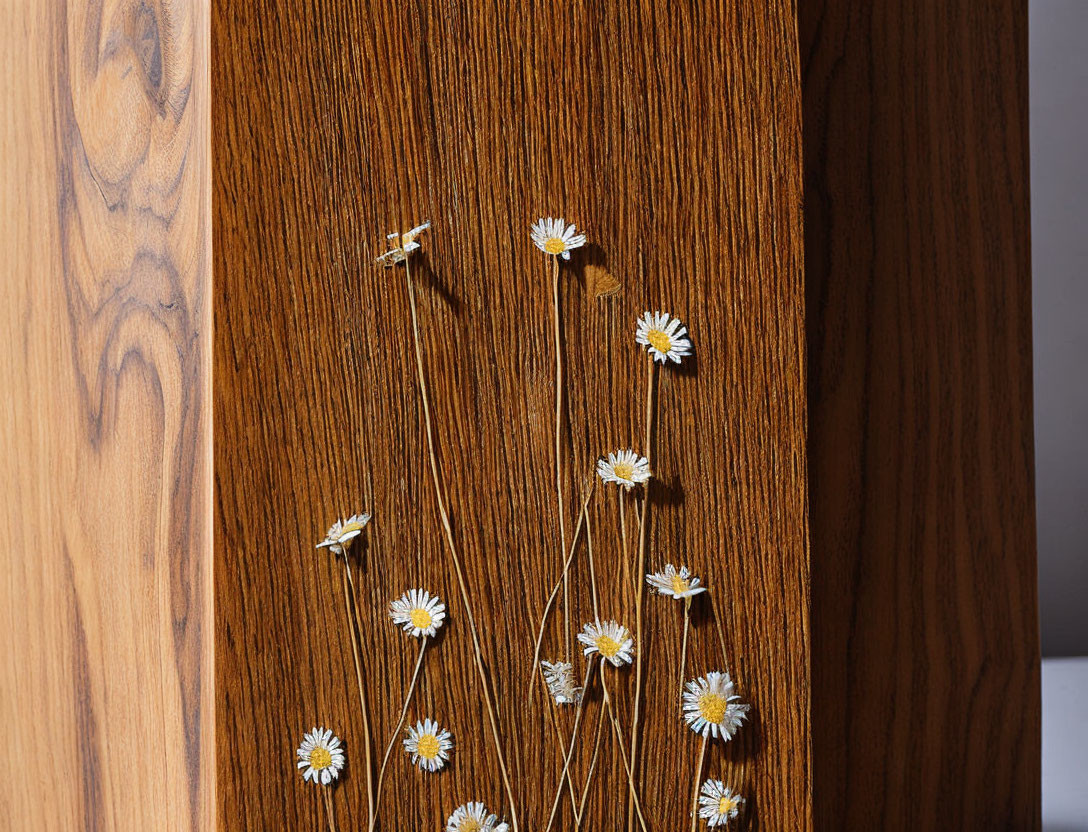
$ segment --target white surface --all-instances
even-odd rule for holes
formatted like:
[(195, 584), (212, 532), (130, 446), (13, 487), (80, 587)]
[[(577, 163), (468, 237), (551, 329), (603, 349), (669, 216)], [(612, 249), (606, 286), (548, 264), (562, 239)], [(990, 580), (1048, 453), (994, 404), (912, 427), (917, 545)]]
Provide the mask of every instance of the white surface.
[(1043, 832), (1088, 832), (1088, 658), (1045, 659), (1042, 663), (1042, 778)]

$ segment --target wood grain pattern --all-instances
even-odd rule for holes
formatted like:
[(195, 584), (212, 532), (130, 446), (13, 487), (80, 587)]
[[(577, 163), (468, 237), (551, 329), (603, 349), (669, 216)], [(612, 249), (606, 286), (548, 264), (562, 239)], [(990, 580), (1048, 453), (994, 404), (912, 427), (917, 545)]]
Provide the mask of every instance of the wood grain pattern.
[(3, 124), (0, 128), (0, 386), (4, 391), (0, 429), (0, 621), (5, 647), (0, 672), (0, 717), (6, 733), (0, 769), (0, 826), (10, 829), (208, 829), (213, 822), (210, 506), (210, 189), (207, 3), (200, 2), (70, 2), (0, 3)]
[[(402, 269), (385, 273), (372, 265), (388, 231), (434, 220), (415, 268), (426, 365), (434, 396), (438, 450), (457, 538), (465, 556), (507, 748), (514, 766), (522, 829), (542, 828), (562, 767), (541, 702), (525, 708), (532, 631), (561, 561), (553, 482), (551, 296), (549, 268), (528, 240), (528, 224), (541, 214), (562, 213), (587, 231), (593, 244), (564, 267), (562, 293), (568, 378), (566, 487), (574, 505), (601, 451), (640, 444), (646, 361), (633, 342), (635, 315), (647, 308), (668, 308), (686, 321), (695, 338), (695, 360), (661, 375), (648, 561), (687, 562), (707, 579), (724, 628), (729, 664), (754, 715), (735, 743), (709, 753), (707, 774), (737, 779), (751, 800), (751, 829), (809, 829), (807, 630), (800, 101), (795, 17), (787, 2), (702, 3), (674, 8), (633, 0), (571, 5), (338, 2), (217, 4), (213, 12), (214, 129), (216, 594), (218, 821), (223, 829), (315, 828), (323, 823), (319, 797), (295, 772), (293, 753), (304, 729), (327, 723), (346, 740), (350, 765), (334, 796), (341, 829), (364, 823), (361, 724), (334, 563), (313, 547), (336, 514), (366, 509), (375, 514), (360, 555), (366, 674), (379, 738), (389, 736), (417, 647), (388, 623), (384, 607), (407, 586), (425, 585), (450, 603), (449, 626), (428, 655), (410, 719), (433, 715), (452, 728), (459, 748), (447, 772), (425, 779), (398, 752), (387, 783), (382, 829), (439, 829), (454, 806), (474, 798), (506, 813), (463, 612), (440, 531), (429, 474)], [(682, 608), (647, 597), (644, 803), (654, 830), (685, 825), (697, 745), (674, 706)], [(590, 509), (605, 614), (633, 623), (634, 599), (620, 547), (617, 492), (598, 491)], [(625, 827), (626, 795), (616, 746), (604, 746), (585, 829)], [(697, 605), (689, 662), (693, 673), (719, 668), (723, 658), (707, 604)], [(592, 617), (584, 549), (575, 565), (570, 614), (577, 623)], [(630, 671), (609, 674), (625, 724), (629, 723)], [(561, 613), (547, 630), (545, 656), (562, 650)], [(581, 784), (591, 751), (588, 741), (573, 766)]]
[(812, 578), (813, 784), (817, 828), (831, 830), (1036, 829), (1040, 826), (1039, 687), (1033, 489), (1027, 114), (1026, 2), (872, 4), (825, 0), (799, 7), (805, 94), (806, 285), (808, 316)]

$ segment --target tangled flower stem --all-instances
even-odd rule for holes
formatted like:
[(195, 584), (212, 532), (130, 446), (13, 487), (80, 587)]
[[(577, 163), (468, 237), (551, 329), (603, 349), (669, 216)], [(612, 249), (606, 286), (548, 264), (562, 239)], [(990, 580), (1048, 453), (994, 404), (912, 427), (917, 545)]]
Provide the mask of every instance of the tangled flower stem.
[(430, 407), (430, 399), (424, 371), (421, 340), (415, 296), (408, 259), (404, 260), (407, 291), (411, 316), (416, 366), (424, 417), (431, 474), (441, 521), (453, 564), (472, 639), (475, 664), (479, 676), (500, 771), (510, 810), (513, 832), (520, 832), (517, 810), (498, 727), (498, 720), (490, 686), (483, 660), (477, 627), (465, 579), (460, 555), (455, 541), (446, 506), (438, 466)]
[[(551, 722), (557, 741), (561, 759), (565, 759), (568, 752), (568, 750), (559, 725), (556, 714), (558, 706), (553, 706), (548, 709)], [(575, 830), (579, 829), (581, 822), (581, 812), (580, 807), (576, 804), (576, 800), (573, 779), (571, 772), (567, 770), (565, 778), (574, 808), (575, 822)]]
[[(575, 721), (572, 731), (570, 748), (566, 754), (560, 783), (557, 787), (548, 823), (545, 832), (551, 832), (562, 794), (563, 779), (567, 778), (572, 757), (577, 746), (577, 740), (584, 712), (585, 696), (584, 694), (577, 706)], [(591, 656), (588, 663), (585, 677), (582, 688), (584, 692), (588, 691), (589, 684), (596, 664)], [(570, 785), (570, 790), (573, 811), (577, 814), (577, 807), (572, 783)]]
[(354, 583), (348, 558), (348, 552), (346, 548), (342, 555), (343, 566), (342, 579), (347, 625), (350, 632), (364, 732), (364, 743), (365, 773), (368, 807), (368, 822), (373, 823), (375, 808), (372, 779), (373, 773), (372, 765), (369, 709), (362, 676), (361, 659), (356, 628), (361, 628), (361, 622), (355, 602)]
[(691, 598), (689, 597), (684, 599), (684, 617), (682, 643), (679, 671), (678, 699), (680, 703), (682, 714), (683, 702), (684, 678), (686, 663), (686, 659), (688, 640), (690, 625), (690, 616)]
[[(560, 272), (558, 255), (552, 255), (552, 262), (555, 369), (555, 454), (554, 467), (560, 537), (560, 559), (567, 552), (565, 503), (562, 479), (561, 448), (563, 393), (563, 368), (560, 293)], [(567, 571), (564, 567), (563, 580), (564, 632), (565, 660), (571, 661), (571, 629), (569, 585)]]
[[(646, 589), (641, 577), (646, 573), (645, 562), (648, 528), (649, 489), (652, 483), (646, 482), (640, 512), (636, 602), (635, 690), (631, 731), (630, 755), (633, 779), (638, 774), (638, 746), (643, 674), (643, 599)], [(654, 413), (656, 373), (657, 364), (650, 356), (648, 362), (646, 403), (645, 408), (645, 454), (652, 467), (652, 444)], [(633, 820), (630, 816), (634, 796), (632, 792), (628, 807), (629, 813), (628, 830), (633, 829)]]
[(428, 640), (427, 636), (423, 636), (415, 666), (397, 725), (392, 733), (384, 755), (383, 761), (378, 775), (375, 810), (371, 817), (368, 829), (373, 832), (376, 824), (382, 792), (384, 778), (390, 757), (399, 737), (420, 672)]

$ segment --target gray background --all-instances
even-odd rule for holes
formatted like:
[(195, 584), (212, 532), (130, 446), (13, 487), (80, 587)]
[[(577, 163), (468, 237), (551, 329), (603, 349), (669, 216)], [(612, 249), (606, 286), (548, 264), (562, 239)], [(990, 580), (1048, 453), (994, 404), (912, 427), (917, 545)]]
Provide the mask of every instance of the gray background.
[(1088, 0), (1029, 0), (1031, 185), (1036, 471), (1040, 611), (1043, 655), (1088, 655), (1088, 268), (1088, 88)]

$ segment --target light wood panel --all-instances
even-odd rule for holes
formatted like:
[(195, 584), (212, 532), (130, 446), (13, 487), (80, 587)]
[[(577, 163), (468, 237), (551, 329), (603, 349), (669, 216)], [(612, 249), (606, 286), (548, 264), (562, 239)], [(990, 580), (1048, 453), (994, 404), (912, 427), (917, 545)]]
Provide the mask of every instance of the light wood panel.
[(804, 80), (806, 284), (808, 324), (812, 573), (813, 783), (817, 828), (830, 830), (1037, 829), (1040, 824), (1039, 672), (1033, 488), (1027, 110), (1027, 10), (1025, 1), (872, 3), (826, 0), (799, 6)]
[(208, 118), (208, 9), (204, 2), (70, 2), (0, 3), (0, 87), (5, 115), (0, 126), (0, 383), (0, 628), (4, 633), (0, 704), (6, 744), (0, 767), (0, 826), (11, 829), (208, 829), (213, 799), (210, 523), (210, 212)]
[[(416, 648), (387, 622), (385, 604), (409, 585), (424, 585), (447, 599), (452, 618), (429, 657), (411, 719), (433, 714), (455, 731), (458, 749), (450, 770), (426, 779), (397, 751), (387, 788), (382, 829), (439, 829), (456, 804), (475, 798), (508, 815), (488, 735), (465, 619), (438, 524), (415, 377), (403, 270), (383, 272), (372, 264), (388, 231), (431, 219), (415, 275), (442, 464), (457, 538), (464, 550), (524, 829), (542, 828), (560, 767), (541, 703), (525, 707), (532, 627), (558, 570), (558, 530), (552, 480), (551, 286), (548, 267), (528, 239), (529, 223), (541, 214), (562, 214), (585, 229), (593, 243), (563, 268), (562, 292), (568, 386), (566, 493), (577, 495), (599, 452), (641, 443), (645, 361), (632, 339), (636, 314), (666, 308), (683, 317), (695, 338), (695, 359), (661, 375), (649, 563), (686, 562), (706, 579), (723, 624), (730, 665), (754, 716), (734, 743), (711, 752), (706, 774), (738, 780), (750, 800), (751, 828), (803, 830), (809, 826), (807, 608), (800, 195), (800, 91), (792, 4), (761, 0), (676, 6), (621, 0), (588, 5), (338, 2), (217, 4), (213, 21), (214, 130), (217, 718), (221, 828), (315, 827), (323, 822), (318, 796), (295, 772), (293, 753), (303, 730), (326, 723), (345, 739), (350, 763), (335, 798), (341, 828), (360, 828), (365, 816), (362, 733), (335, 566), (314, 544), (338, 512), (373, 511), (360, 559), (366, 677), (381, 743), (392, 729)], [(639, 780), (653, 829), (686, 825), (697, 741), (678, 719), (674, 670), (680, 642), (680, 606), (647, 598), (646, 766)], [(591, 511), (606, 614), (633, 623), (635, 606), (619, 544), (617, 494), (600, 490)], [(585, 829), (623, 829), (627, 802), (617, 751), (605, 745)], [(698, 604), (689, 668), (702, 673), (723, 664), (706, 601)], [(584, 555), (579, 557), (570, 614), (577, 623), (592, 617)], [(625, 726), (632, 692), (629, 672), (613, 674)], [(622, 284), (619, 293), (598, 299), (593, 289), (605, 271)], [(561, 614), (546, 634), (545, 656), (562, 651)], [(588, 766), (589, 742), (574, 766), (579, 784)]]

